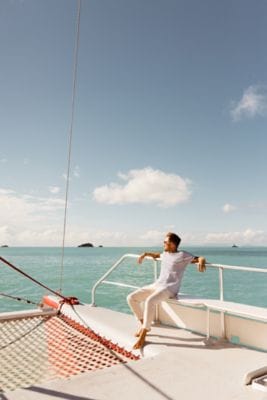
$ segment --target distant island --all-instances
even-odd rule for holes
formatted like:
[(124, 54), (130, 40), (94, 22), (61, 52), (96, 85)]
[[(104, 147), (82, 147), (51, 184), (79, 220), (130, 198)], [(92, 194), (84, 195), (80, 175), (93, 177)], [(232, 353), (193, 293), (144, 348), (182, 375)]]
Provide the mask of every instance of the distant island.
[(6, 248), (10, 246), (7, 245), (1, 245), (2, 248)]
[(233, 243), (232, 248), (238, 248), (238, 247), (235, 243), (234, 245)]
[[(77, 246), (78, 247), (96, 247), (91, 243), (84, 243)], [(104, 246), (102, 245), (97, 246), (102, 248)]]

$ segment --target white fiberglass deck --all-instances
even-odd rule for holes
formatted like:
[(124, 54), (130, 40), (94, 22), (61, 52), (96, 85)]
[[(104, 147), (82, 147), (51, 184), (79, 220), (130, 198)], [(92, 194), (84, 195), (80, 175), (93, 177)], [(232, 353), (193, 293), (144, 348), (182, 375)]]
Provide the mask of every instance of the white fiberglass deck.
[[(142, 353), (142, 358), (137, 361), (131, 361), (102, 370), (86, 372), (75, 377), (50, 381), (44, 384), (36, 386), (5, 393), (2, 398), (10, 400), (53, 399), (87, 400), (91, 399), (104, 400), (123, 399), (156, 400), (160, 399), (173, 400), (209, 399), (224, 400), (267, 399), (267, 394), (256, 390), (249, 386), (244, 385), (244, 377), (246, 373), (267, 365), (267, 353), (253, 350), (226, 342), (213, 340), (207, 342), (205, 337), (182, 329), (172, 327), (154, 325), (147, 337), (147, 341)], [(76, 318), (104, 336), (128, 348), (132, 346), (137, 339), (132, 335), (138, 327), (138, 323), (132, 315), (122, 313), (99, 307), (91, 307), (87, 305), (75, 306), (74, 311), (68, 306), (63, 306), (63, 312)]]

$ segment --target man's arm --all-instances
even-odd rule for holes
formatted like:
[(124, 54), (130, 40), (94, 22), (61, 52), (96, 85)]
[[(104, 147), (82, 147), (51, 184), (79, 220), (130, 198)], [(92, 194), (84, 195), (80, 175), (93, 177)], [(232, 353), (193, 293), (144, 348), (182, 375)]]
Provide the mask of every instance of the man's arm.
[(146, 252), (142, 254), (138, 259), (138, 263), (141, 264), (144, 258), (148, 256), (149, 256), (155, 259), (158, 258), (160, 258), (161, 253), (155, 252)]
[(196, 263), (200, 264), (198, 266), (198, 271), (200, 272), (204, 272), (206, 269), (206, 264), (205, 266), (206, 260), (204, 257), (200, 257), (196, 256), (191, 262), (192, 263)]

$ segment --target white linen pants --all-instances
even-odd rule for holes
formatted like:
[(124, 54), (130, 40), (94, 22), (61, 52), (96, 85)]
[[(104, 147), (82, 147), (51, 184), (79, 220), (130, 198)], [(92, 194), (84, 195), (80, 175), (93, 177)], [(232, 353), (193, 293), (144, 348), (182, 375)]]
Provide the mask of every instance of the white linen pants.
[[(174, 296), (173, 293), (166, 288), (159, 287), (152, 283), (136, 290), (127, 296), (127, 301), (137, 320), (143, 319), (143, 323), (142, 327), (148, 330), (151, 330), (150, 326), (154, 315), (155, 305), (159, 303), (164, 300)], [(144, 310), (143, 312), (140, 303), (144, 300)]]

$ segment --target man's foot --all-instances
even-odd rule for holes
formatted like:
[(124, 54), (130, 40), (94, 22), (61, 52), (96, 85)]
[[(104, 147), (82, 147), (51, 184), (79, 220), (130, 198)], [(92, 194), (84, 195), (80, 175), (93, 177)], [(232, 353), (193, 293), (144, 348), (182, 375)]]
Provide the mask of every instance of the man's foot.
[(141, 328), (133, 335), (137, 337), (140, 336), (140, 333), (142, 329), (143, 319), (138, 320), (140, 321), (141, 325)]
[(142, 348), (145, 342), (145, 338), (148, 331), (147, 329), (143, 328), (142, 327), (140, 334), (140, 336), (138, 340), (134, 345), (133, 348), (136, 349)]
[[(142, 332), (143, 328), (140, 328), (134, 335), (135, 337), (139, 337)], [(152, 329), (147, 329), (147, 333), (148, 332)]]

